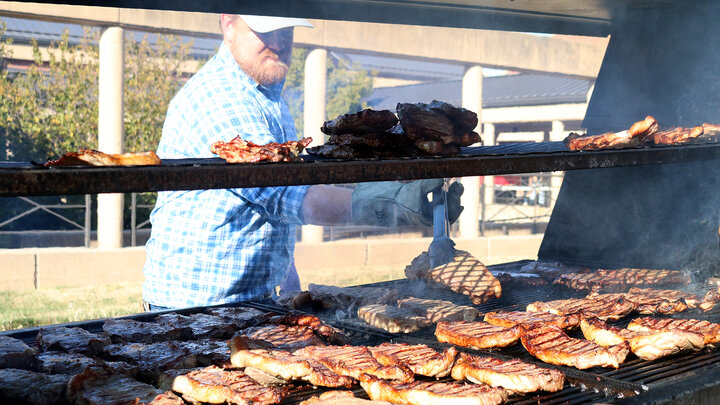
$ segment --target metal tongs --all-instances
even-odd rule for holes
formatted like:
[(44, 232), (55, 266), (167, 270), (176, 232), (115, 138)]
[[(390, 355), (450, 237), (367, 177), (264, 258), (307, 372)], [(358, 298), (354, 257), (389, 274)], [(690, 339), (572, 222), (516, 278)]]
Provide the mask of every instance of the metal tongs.
[(449, 238), (450, 228), (450, 223), (448, 218), (447, 199), (447, 194), (449, 187), (449, 179), (443, 179), (443, 185), (440, 190), (433, 192), (433, 240), (430, 245), (428, 251), (430, 258), (431, 267), (434, 268), (452, 262), (455, 256), (455, 243)]

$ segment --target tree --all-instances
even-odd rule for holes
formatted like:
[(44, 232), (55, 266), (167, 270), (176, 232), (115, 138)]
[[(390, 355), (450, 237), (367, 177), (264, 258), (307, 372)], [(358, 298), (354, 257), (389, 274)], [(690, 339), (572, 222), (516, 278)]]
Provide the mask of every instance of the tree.
[[(326, 112), (326, 119), (332, 119), (341, 114), (353, 113), (367, 108), (367, 104), (362, 102), (362, 98), (370, 94), (372, 90), (372, 77), (370, 73), (356, 66), (347, 66), (339, 61), (328, 58), (327, 71)], [(308, 49), (294, 48), (292, 62), (287, 76), (283, 94), (287, 101), (297, 129), (298, 136), (302, 137), (304, 131), (303, 120), (304, 99), (303, 94), (305, 61), (308, 53)]]

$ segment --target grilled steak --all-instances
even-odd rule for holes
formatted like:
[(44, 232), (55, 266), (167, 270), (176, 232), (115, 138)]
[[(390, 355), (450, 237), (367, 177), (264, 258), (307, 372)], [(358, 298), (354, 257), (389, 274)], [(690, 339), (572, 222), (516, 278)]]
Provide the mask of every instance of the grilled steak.
[(353, 379), (347, 376), (337, 374), (315, 359), (307, 356), (295, 355), (284, 351), (259, 349), (248, 350), (234, 346), (231, 341), (231, 362), (233, 366), (254, 368), (274, 377), (287, 381), (294, 380), (304, 380), (315, 386), (336, 387), (350, 387), (353, 383)]
[(450, 322), (455, 321), (473, 321), (477, 318), (478, 310), (472, 307), (461, 305), (457, 305), (449, 301), (433, 299), (424, 299), (412, 297), (407, 297), (396, 302), (400, 308), (406, 308), (414, 312), (418, 315), (426, 318), (435, 323), (442, 321)]
[(430, 154), (440, 153), (444, 155), (451, 155), (459, 152), (459, 146), (468, 146), (481, 140), (478, 134), (474, 130), (478, 122), (477, 113), (461, 108), (457, 108), (447, 103), (434, 100), (430, 104), (418, 103), (414, 104), (406, 103), (399, 103), (396, 108), (403, 132), (413, 141), (418, 148)]
[(203, 366), (215, 365), (222, 366), (228, 363), (230, 358), (230, 349), (227, 341), (223, 340), (207, 339), (202, 339), (183, 342), (180, 342), (183, 349), (196, 356), (198, 365)]
[(676, 290), (659, 289), (649, 288), (643, 288), (633, 287), (628, 292), (629, 295), (639, 295), (654, 298), (661, 298), (672, 301), (684, 300), (688, 307), (693, 308), (697, 308), (701, 301), (699, 297), (695, 294), (685, 292)]
[(678, 330), (652, 331), (634, 331), (612, 327), (598, 318), (590, 318), (581, 320), (581, 329), (586, 339), (592, 340), (602, 346), (610, 346), (619, 344), (626, 341), (630, 344), (630, 350), (641, 359), (648, 360), (653, 360), (683, 351), (691, 350), (696, 351), (701, 349), (704, 345), (704, 336), (698, 333)]
[(149, 322), (144, 322), (128, 319), (108, 319), (104, 322), (103, 331), (107, 333), (114, 343), (126, 342), (149, 343), (171, 340), (178, 340), (192, 332), (191, 331)]
[(528, 304), (526, 308), (527, 312), (546, 312), (558, 315), (566, 315), (578, 313), (586, 317), (596, 317), (607, 320), (608, 319), (617, 320), (627, 315), (634, 310), (635, 306), (632, 302), (621, 297), (615, 300), (574, 299), (557, 300), (545, 302), (538, 301)]
[(390, 402), (367, 400), (355, 397), (353, 392), (349, 391), (328, 391), (318, 396), (314, 396), (300, 403), (299, 405), (390, 405)]
[(291, 311), (286, 314), (273, 316), (266, 320), (266, 324), (272, 324), (307, 327), (311, 329), (314, 333), (322, 338), (326, 343), (340, 345), (350, 344), (350, 339), (337, 329), (322, 322), (317, 316), (303, 313), (296, 311)]
[(104, 348), (102, 352), (103, 357), (109, 359), (122, 361), (139, 366), (138, 377), (143, 381), (154, 382), (162, 371), (169, 369), (193, 368), (197, 366), (197, 356), (191, 353), (183, 346), (183, 342), (169, 341), (150, 344), (135, 343), (117, 344), (109, 345)]
[(390, 380), (396, 380), (404, 382), (412, 381), (414, 377), (414, 373), (406, 366), (401, 364), (397, 364), (389, 366), (384, 366), (373, 357), (369, 349), (363, 346), (344, 346), (340, 347), (332, 346), (323, 347), (315, 346), (310, 346), (294, 352), (295, 355), (310, 357), (316, 359), (321, 363), (338, 374), (348, 376), (359, 379), (362, 374), (366, 374), (380, 378)]
[[(660, 297), (654, 297), (640, 293), (620, 293), (600, 294), (592, 291), (586, 298), (589, 299), (609, 301), (615, 301), (619, 299), (624, 299), (633, 303), (635, 307), (634, 311), (641, 314), (675, 314), (687, 310), (688, 306), (683, 299), (667, 299)], [(636, 289), (634, 287), (631, 291)]]
[(709, 290), (707, 293), (706, 293), (698, 307), (704, 311), (707, 311), (713, 308), (720, 300), (720, 287)]
[(629, 344), (626, 342), (606, 348), (588, 340), (571, 338), (558, 327), (551, 325), (535, 325), (524, 332), (521, 338), (522, 344), (530, 354), (543, 361), (551, 364), (572, 366), (581, 369), (585, 369), (596, 366), (618, 368), (620, 363), (624, 361), (629, 351)]
[(99, 359), (93, 358), (77, 353), (68, 353), (52, 351), (48, 351), (37, 354), (37, 371), (52, 374), (67, 374), (71, 375), (81, 373), (86, 367), (95, 366), (100, 366), (105, 367), (119, 373), (134, 377), (138, 371), (138, 367), (122, 361), (112, 362), (114, 361), (104, 361)]
[(65, 395), (67, 383), (70, 379), (71, 375), (50, 375), (31, 371), (12, 368), (0, 369), (0, 397), (7, 400), (18, 401), (35, 405), (44, 405), (61, 404), (65, 403)]
[(487, 384), (494, 387), (501, 387), (513, 392), (529, 393), (540, 390), (554, 392), (562, 390), (565, 377), (561, 371), (552, 369), (543, 368), (514, 359), (508, 361), (486, 356), (477, 356), (464, 353), (460, 353), (452, 369), (452, 378), (461, 381), (466, 379), (477, 384)]
[(647, 116), (644, 120), (634, 123), (628, 130), (615, 133), (606, 133), (598, 135), (582, 136), (573, 132), (563, 141), (570, 150), (592, 150), (629, 147), (641, 144), (647, 142), (658, 129), (658, 122), (651, 116)]
[(427, 279), (427, 272), (432, 268), (428, 252), (424, 251), (422, 253), (414, 258), (409, 265), (405, 267), (404, 272), (406, 276), (409, 280), (423, 280)]
[(174, 313), (169, 313), (160, 315), (155, 318), (155, 322), (166, 327), (178, 329), (189, 334), (181, 337), (184, 339), (227, 339), (231, 337), (236, 330), (234, 326), (228, 323), (218, 316), (210, 315), (199, 313), (188, 315), (182, 315)]
[(484, 321), (494, 325), (510, 328), (517, 325), (530, 326), (537, 324), (546, 324), (558, 326), (562, 329), (571, 329), (576, 328), (579, 324), (581, 316), (576, 313), (565, 315), (559, 315), (543, 312), (506, 311), (499, 311), (497, 312), (489, 312), (485, 314)]
[(560, 274), (575, 273), (588, 273), (592, 271), (589, 268), (576, 266), (572, 266), (557, 262), (537, 260), (527, 263), (520, 268), (520, 272), (539, 275), (542, 279), (548, 282), (553, 282)]
[(585, 290), (611, 292), (623, 292), (634, 286), (655, 285), (689, 284), (691, 280), (688, 275), (682, 272), (673, 270), (633, 269), (625, 269), (611, 270), (599, 269), (593, 273), (570, 273), (561, 275), (553, 282), (578, 290)]
[(267, 325), (247, 328), (238, 332), (233, 338), (245, 337), (250, 339), (262, 341), (270, 344), (273, 348), (290, 350), (300, 348), (307, 346), (321, 345), (325, 345), (324, 341), (314, 333), (312, 329), (304, 326)]
[(514, 344), (520, 337), (522, 333), (522, 327), (518, 325), (511, 327), (505, 327), (493, 325), (485, 322), (438, 322), (436, 329), (435, 334), (439, 342), (446, 343), (478, 350), (481, 349), (505, 347)]
[(508, 397), (508, 392), (501, 388), (491, 387), (487, 385), (429, 382), (392, 383), (375, 378), (369, 378), (361, 381), (361, 385), (371, 399), (375, 400), (386, 401), (397, 404), (408, 404), (417, 405), (421, 404), (468, 405), (494, 405), (504, 403)]
[(325, 294), (333, 297), (343, 302), (342, 308), (348, 308), (352, 306), (357, 307), (372, 304), (390, 304), (396, 302), (399, 297), (397, 290), (377, 287), (342, 287), (314, 284), (308, 284), (308, 291), (314, 294)]
[(74, 353), (91, 354), (96, 354), (100, 352), (102, 348), (112, 343), (109, 337), (101, 334), (92, 333), (84, 329), (77, 327), (72, 328), (59, 326), (53, 327), (44, 327), (39, 329), (37, 336), (37, 344), (45, 351), (61, 351)]
[(266, 161), (275, 162), (289, 162), (302, 160), (299, 156), (303, 149), (312, 142), (312, 138), (304, 138), (298, 141), (289, 141), (282, 143), (271, 142), (263, 145), (259, 145), (252, 142), (243, 140), (240, 135), (228, 142), (218, 141), (213, 143), (210, 148), (211, 152), (218, 155), (229, 163), (254, 162)]
[(80, 148), (78, 152), (68, 152), (58, 159), (46, 162), (43, 166), (47, 167), (60, 166), (118, 166), (141, 165), (159, 165), (161, 161), (154, 151), (142, 152), (118, 154), (109, 154), (92, 149)]
[(74, 404), (81, 405), (104, 404), (173, 404), (180, 405), (185, 403), (173, 393), (167, 393), (153, 386), (139, 382), (123, 374), (115, 373), (111, 370), (101, 367), (88, 367), (82, 373), (74, 375), (67, 384), (67, 399)]
[(393, 112), (386, 110), (379, 110), (366, 109), (356, 113), (341, 115), (330, 121), (326, 121), (321, 128), (322, 132), (329, 135), (350, 134), (364, 134), (382, 132), (390, 129), (398, 123), (398, 119)]
[(215, 308), (210, 308), (205, 311), (210, 315), (217, 316), (227, 323), (239, 330), (247, 327), (256, 325), (263, 322), (268, 317), (273, 315), (254, 308), (246, 307), (219, 307)]
[(176, 377), (181, 375), (188, 374), (189, 372), (201, 369), (205, 367), (194, 367), (196, 368), (182, 369), (171, 369), (163, 371), (159, 376), (157, 380), (156, 386), (160, 389), (166, 391), (171, 391), (173, 382)]
[(641, 317), (633, 320), (629, 323), (627, 329), (634, 331), (652, 331), (675, 330), (687, 331), (701, 334), (704, 336), (706, 345), (720, 342), (720, 325), (705, 320), (685, 319), (667, 319), (648, 317)]
[(31, 369), (35, 362), (35, 357), (37, 350), (26, 345), (23, 341), (7, 336), (0, 336), (0, 369), (5, 368), (27, 369)]
[(445, 285), (455, 292), (468, 295), (473, 303), (479, 305), (493, 298), (500, 298), (502, 290), (500, 283), (487, 269), (484, 265), (470, 254), (468, 252), (457, 250), (453, 261), (447, 264), (431, 269), (427, 274), (428, 279)]
[(411, 345), (403, 343), (397, 344), (383, 343), (381, 345), (369, 348), (374, 358), (383, 365), (390, 366), (401, 364), (406, 366), (416, 374), (421, 375), (440, 378), (449, 375), (458, 352), (454, 347), (446, 348), (441, 354), (426, 345)]
[(192, 371), (186, 374), (177, 376), (173, 383), (173, 391), (180, 392), (183, 396), (193, 401), (217, 404), (227, 403), (240, 405), (263, 404), (273, 404), (281, 402), (285, 390), (263, 386), (259, 384), (240, 370), (233, 370), (223, 369), (215, 366), (211, 366), (206, 368)]
[(431, 321), (423, 316), (419, 316), (411, 310), (388, 305), (373, 304), (358, 308), (357, 316), (373, 327), (385, 330), (391, 333), (409, 333), (414, 332), (422, 328), (432, 325)]
[(655, 145), (675, 145), (689, 142), (703, 135), (704, 131), (703, 125), (690, 128), (686, 128), (678, 127), (666, 130), (656, 132), (651, 137), (651, 143)]

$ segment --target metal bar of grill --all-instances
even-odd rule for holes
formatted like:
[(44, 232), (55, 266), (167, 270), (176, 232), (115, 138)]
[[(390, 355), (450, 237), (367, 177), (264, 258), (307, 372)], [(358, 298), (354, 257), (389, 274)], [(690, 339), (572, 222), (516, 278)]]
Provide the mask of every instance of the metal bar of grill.
[(39, 168), (28, 164), (0, 163), (0, 196), (82, 194), (245, 187), (280, 186), (311, 184), (334, 184), (373, 181), (509, 174), (615, 167), (716, 159), (720, 159), (720, 144), (706, 144), (615, 150), (587, 151), (568, 151), (561, 142), (537, 143), (464, 148), (459, 156), (448, 158), (435, 157), (413, 158), (338, 160), (307, 157), (304, 162), (279, 163), (228, 164), (220, 159), (200, 159), (166, 160), (159, 166), (114, 167), (71, 167)]

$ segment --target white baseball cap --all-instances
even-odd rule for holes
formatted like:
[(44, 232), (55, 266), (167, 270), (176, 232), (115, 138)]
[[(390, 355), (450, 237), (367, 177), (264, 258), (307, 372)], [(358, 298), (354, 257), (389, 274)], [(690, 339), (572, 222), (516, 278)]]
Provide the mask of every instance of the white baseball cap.
[(314, 27), (308, 20), (301, 18), (282, 17), (270, 16), (240, 15), (244, 22), (254, 31), (260, 33), (266, 33), (280, 29), (290, 27), (300, 26), (314, 28)]

